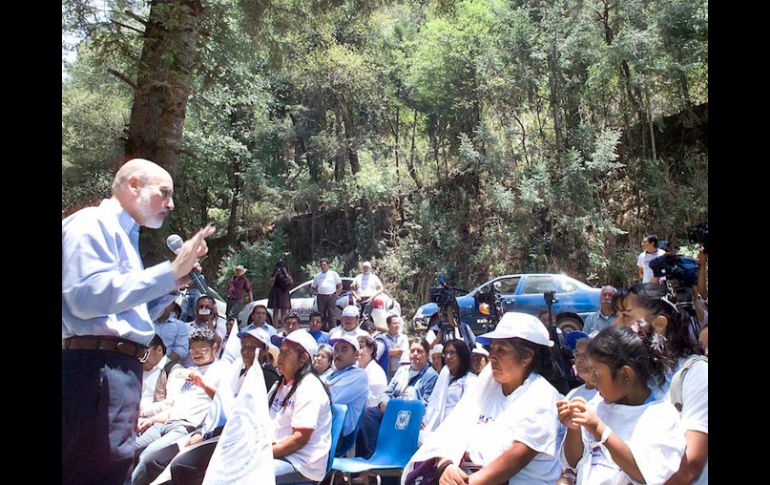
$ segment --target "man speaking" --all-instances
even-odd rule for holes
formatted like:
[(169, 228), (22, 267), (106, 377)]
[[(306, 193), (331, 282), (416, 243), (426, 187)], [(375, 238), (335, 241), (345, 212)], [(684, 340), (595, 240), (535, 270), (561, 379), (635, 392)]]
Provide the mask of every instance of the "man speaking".
[(214, 226), (206, 226), (185, 242), (173, 262), (166, 262), (145, 269), (138, 250), (139, 227), (160, 228), (173, 207), (173, 182), (169, 173), (155, 163), (141, 159), (131, 159), (119, 169), (113, 182), (111, 198), (103, 200), (99, 206), (82, 209), (62, 221), (62, 484), (121, 484), (130, 480), (133, 465), (136, 430), (142, 386), (142, 364), (147, 354), (146, 346), (155, 333), (148, 306), (162, 309), (169, 293), (188, 284), (190, 272), (198, 266), (197, 259), (207, 253), (205, 238), (214, 233)]

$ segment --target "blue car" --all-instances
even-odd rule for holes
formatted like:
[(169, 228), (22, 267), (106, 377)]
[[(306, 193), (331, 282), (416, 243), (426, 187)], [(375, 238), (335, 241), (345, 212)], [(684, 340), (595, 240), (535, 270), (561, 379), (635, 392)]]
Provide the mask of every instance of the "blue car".
[[(478, 294), (488, 291), (493, 284), (501, 295), (504, 310), (527, 313), (536, 316), (543, 310), (547, 310), (544, 293), (550, 291), (556, 292), (552, 311), (555, 323), (564, 332), (582, 329), (584, 320), (587, 315), (599, 310), (601, 288), (594, 288), (565, 275), (559, 274), (520, 274), (500, 276), (490, 280), (466, 294), (457, 297), (461, 320), (468, 324), (476, 335), (485, 331), (489, 319), (479, 311)], [(412, 320), (414, 328), (424, 328), (432, 326), (437, 319), (437, 304), (427, 302), (418, 309)]]

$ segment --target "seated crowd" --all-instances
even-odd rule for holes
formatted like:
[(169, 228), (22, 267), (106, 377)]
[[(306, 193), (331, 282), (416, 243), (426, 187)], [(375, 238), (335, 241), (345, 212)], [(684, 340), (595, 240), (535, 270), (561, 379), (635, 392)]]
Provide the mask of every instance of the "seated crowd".
[[(425, 408), (417, 449), (401, 475), (401, 484), (501, 484), (708, 483), (708, 366), (701, 347), (688, 330), (689, 320), (666, 297), (665, 287), (645, 282), (626, 289), (603, 288), (601, 312), (590, 321), (589, 332), (563, 336), (532, 314), (506, 312), (494, 331), (477, 336), (471, 349), (464, 339), (448, 338), (431, 346), (424, 338), (409, 338), (401, 332), (402, 318), (390, 314), (386, 326), (359, 325), (359, 309), (354, 306), (343, 309), (340, 325), (324, 333), (319, 312), (311, 314), (309, 329), (300, 328), (298, 315), (289, 312), (277, 329), (267, 323), (268, 309), (256, 304), (240, 332), (236, 323), (217, 328), (215, 303), (208, 295), (197, 298), (195, 319), (187, 324), (178, 320), (179, 306), (173, 302), (158, 320), (145, 368), (132, 483), (202, 483), (220, 437), (232, 426), (244, 426), (244, 421), (227, 421), (249, 382), (256, 382), (266, 412), (276, 484), (324, 481), (330, 452), (369, 459), (376, 447), (377, 434), (390, 400), (421, 401)], [(347, 405), (338, 447), (331, 451), (332, 403)], [(262, 378), (249, 381), (246, 375), (256, 373)], [(571, 353), (565, 366), (564, 347)]]

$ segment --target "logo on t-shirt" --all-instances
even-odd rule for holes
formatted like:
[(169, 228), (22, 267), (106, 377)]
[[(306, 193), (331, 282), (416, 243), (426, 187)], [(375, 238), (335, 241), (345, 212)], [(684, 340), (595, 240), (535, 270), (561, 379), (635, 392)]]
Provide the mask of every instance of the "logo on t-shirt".
[(411, 411), (403, 410), (398, 413), (396, 422), (395, 427), (400, 430), (405, 430), (408, 426), (411, 415)]
[(483, 423), (485, 424), (489, 422), (494, 420), (494, 416), (490, 416), (480, 415), (478, 419), (478, 423)]

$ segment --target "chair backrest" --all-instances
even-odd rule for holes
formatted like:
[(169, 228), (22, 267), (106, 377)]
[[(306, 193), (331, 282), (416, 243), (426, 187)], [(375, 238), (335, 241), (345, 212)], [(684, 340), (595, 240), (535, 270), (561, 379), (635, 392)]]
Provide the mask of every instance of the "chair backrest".
[(375, 451), (368, 461), (375, 463), (385, 463), (403, 468), (417, 449), (418, 437), (425, 409), (425, 405), (422, 400), (389, 400), (378, 432)]
[(339, 457), (343, 457), (351, 447), (355, 444), (357, 435), (366, 410), (366, 408), (363, 408), (358, 421), (354, 430), (349, 434), (343, 437), (342, 436), (342, 441), (335, 453), (334, 456)]
[(328, 473), (331, 468), (333, 461), (334, 461), (335, 451), (342, 433), (343, 426), (348, 408), (348, 406), (344, 404), (333, 404), (331, 406), (332, 419), (331, 428), (331, 444), (330, 451), (327, 463), (326, 472)]

